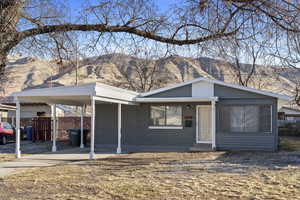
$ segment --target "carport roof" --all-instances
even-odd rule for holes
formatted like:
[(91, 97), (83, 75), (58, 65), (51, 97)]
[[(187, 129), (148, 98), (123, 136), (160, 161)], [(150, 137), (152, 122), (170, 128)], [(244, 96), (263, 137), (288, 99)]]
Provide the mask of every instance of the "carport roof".
[(17, 107), (8, 105), (0, 104), (0, 105), (0, 111), (14, 111), (17, 109), (15, 108)]
[(134, 98), (138, 95), (138, 93), (131, 91), (115, 87), (100, 83), (91, 83), (82, 85), (74, 86), (65, 86), (49, 88), (26, 90), (19, 92), (11, 94), (21, 103), (28, 103), (33, 102), (54, 104), (75, 105), (81, 105), (85, 104), (90, 105), (92, 96), (98, 102), (104, 102), (119, 103), (130, 104), (134, 102)]

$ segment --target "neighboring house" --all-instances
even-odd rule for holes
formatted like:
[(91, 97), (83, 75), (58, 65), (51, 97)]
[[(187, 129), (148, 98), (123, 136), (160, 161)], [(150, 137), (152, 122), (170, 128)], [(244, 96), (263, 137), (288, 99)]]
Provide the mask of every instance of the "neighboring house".
[(279, 111), (279, 119), (282, 120), (292, 121), (297, 122), (295, 121), (300, 121), (300, 109), (288, 107), (283, 106), (285, 107), (282, 107)]
[[(50, 116), (51, 114), (51, 107), (49, 104), (45, 103), (24, 103), (26, 102), (22, 103), (21, 112), (21, 118), (24, 119), (31, 119), (35, 117), (42, 116)], [(15, 106), (16, 105), (13, 96), (10, 96), (0, 99), (0, 102), (5, 105)], [(6, 115), (4, 115), (1, 113), (3, 117), (8, 118), (15, 118), (16, 116), (16, 112), (11, 110), (9, 110)], [(64, 116), (65, 111), (62, 106), (57, 109), (57, 112), (58, 116)]]
[(109, 146), (117, 148), (117, 152), (121, 153), (121, 147), (127, 151), (187, 151), (194, 147), (222, 150), (264, 150), (273, 151), (278, 149), (277, 108), (291, 99), (286, 96), (240, 86), (206, 78), (199, 78), (194, 80), (140, 94), (130, 91), (98, 83), (94, 83), (82, 85), (32, 90), (14, 93), (20, 103), (24, 101), (53, 103), (69, 105), (91, 105), (91, 159), (94, 154), (94, 143), (98, 146)]

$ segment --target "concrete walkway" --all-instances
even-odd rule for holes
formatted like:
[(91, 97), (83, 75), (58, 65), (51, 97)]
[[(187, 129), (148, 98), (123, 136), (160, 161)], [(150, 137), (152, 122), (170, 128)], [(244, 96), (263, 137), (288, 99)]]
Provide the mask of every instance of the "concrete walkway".
[[(84, 161), (88, 160), (89, 156), (88, 154), (89, 150), (88, 148), (83, 149), (77, 148), (71, 148), (73, 149), (68, 149), (59, 151), (54, 153), (51, 152), (32, 155), (23, 156), (21, 159), (17, 159), (12, 161), (0, 163), (0, 178), (6, 176), (22, 172), (24, 170), (34, 168), (43, 167), (56, 166), (54, 165), (66, 164), (72, 162), (77, 162)], [(96, 153), (96, 159), (99, 159), (109, 157), (115, 155), (114, 153), (108, 153), (103, 152), (99, 153)]]

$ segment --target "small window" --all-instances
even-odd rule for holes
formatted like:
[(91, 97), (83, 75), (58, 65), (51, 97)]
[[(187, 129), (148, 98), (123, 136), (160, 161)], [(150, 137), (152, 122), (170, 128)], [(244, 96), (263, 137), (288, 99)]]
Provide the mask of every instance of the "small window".
[(241, 133), (257, 133), (259, 132), (264, 133), (268, 133), (272, 132), (271, 112), (271, 105), (225, 105), (220, 107), (220, 128), (222, 132)]
[(180, 106), (168, 106), (162, 105), (164, 106), (151, 106), (150, 109), (150, 126), (161, 127), (169, 127), (167, 126), (174, 127), (181, 127), (182, 125), (182, 107)]

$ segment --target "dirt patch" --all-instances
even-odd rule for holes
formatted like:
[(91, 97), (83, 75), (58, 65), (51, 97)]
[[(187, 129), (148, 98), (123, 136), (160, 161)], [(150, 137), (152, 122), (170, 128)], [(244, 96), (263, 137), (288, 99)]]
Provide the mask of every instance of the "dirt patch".
[[(0, 180), (0, 196), (4, 199), (23, 199), (26, 195), (26, 199), (132, 199), (299, 199), (300, 193), (300, 166), (299, 153), (265, 153), (261, 154), (248, 152), (227, 153), (223, 152), (211, 152), (209, 153), (141, 153), (122, 155), (94, 161), (28, 170), (27, 172)], [(279, 162), (284, 159), (283, 163)]]

